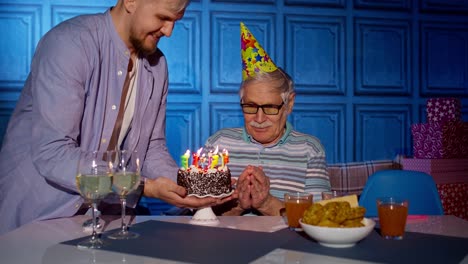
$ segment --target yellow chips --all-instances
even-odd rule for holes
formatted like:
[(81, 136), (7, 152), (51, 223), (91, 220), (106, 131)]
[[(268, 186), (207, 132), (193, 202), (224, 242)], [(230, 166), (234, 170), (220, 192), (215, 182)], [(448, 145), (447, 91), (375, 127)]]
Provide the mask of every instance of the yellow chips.
[(348, 195), (325, 200), (314, 202), (323, 205), (324, 205), (330, 202), (341, 202), (348, 201), (351, 207), (355, 207), (359, 206), (358, 203), (358, 199), (356, 194), (351, 194), (353, 195)]
[(315, 203), (308, 208), (304, 213), (302, 220), (304, 223), (312, 225), (328, 227), (360, 227), (365, 226), (361, 223), (363, 219), (365, 214), (365, 208), (360, 206), (355, 207), (351, 207), (349, 202), (345, 201), (333, 201), (327, 203), (323, 205), (319, 203)]

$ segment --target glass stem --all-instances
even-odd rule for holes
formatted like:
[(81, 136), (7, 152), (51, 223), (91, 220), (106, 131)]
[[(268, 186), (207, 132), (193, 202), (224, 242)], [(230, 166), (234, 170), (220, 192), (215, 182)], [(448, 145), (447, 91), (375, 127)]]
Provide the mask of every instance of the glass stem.
[(95, 241), (97, 239), (97, 235), (96, 228), (97, 223), (95, 215), (95, 210), (97, 210), (97, 206), (96, 202), (92, 202), (92, 208), (91, 212), (92, 216), (92, 232), (91, 241)]
[(122, 233), (126, 233), (127, 231), (127, 227), (125, 223), (126, 209), (126, 198), (124, 197), (122, 197), (120, 198), (122, 207), (121, 214), (121, 225)]

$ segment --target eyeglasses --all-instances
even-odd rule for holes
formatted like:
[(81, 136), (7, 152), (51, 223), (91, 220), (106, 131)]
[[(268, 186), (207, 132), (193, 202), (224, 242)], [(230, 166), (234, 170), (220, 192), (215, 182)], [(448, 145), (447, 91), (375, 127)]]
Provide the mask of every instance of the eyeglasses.
[(270, 104), (260, 105), (250, 103), (244, 104), (240, 104), (244, 113), (247, 114), (255, 114), (257, 113), (259, 108), (262, 108), (263, 113), (267, 115), (277, 115), (284, 104), (284, 102), (283, 102), (279, 105)]

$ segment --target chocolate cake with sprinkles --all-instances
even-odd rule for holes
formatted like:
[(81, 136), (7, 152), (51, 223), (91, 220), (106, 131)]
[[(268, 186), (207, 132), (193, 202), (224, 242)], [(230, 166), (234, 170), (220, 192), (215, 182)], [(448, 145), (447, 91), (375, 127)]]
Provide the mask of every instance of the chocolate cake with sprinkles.
[(218, 196), (226, 194), (230, 194), (232, 190), (231, 185), (231, 173), (227, 166), (229, 159), (228, 151), (224, 148), (222, 152), (218, 153), (218, 146), (214, 151), (210, 151), (203, 153), (203, 148), (200, 148), (197, 152), (193, 154), (192, 164), (189, 167), (190, 149), (181, 157), (181, 167), (178, 171), (177, 178), (177, 184), (186, 188), (188, 195), (205, 196)]
[(180, 168), (178, 172), (177, 177), (177, 184), (186, 188), (188, 195), (206, 196), (208, 195), (217, 196), (230, 193), (232, 191), (231, 186), (231, 175), (229, 170), (227, 166), (209, 169), (203, 169), (194, 167), (196, 166), (192, 166), (187, 169)]

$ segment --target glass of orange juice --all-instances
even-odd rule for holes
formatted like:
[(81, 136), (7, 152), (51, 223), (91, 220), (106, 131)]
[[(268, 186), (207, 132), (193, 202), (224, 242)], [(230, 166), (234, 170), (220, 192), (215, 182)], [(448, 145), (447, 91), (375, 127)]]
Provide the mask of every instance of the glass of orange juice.
[(381, 230), (381, 234), (384, 238), (389, 239), (399, 240), (403, 239), (408, 211), (408, 200), (403, 198), (393, 197), (382, 197), (377, 199), (377, 204), (379, 221)]
[(296, 231), (303, 231), (299, 223), (299, 219), (303, 217), (304, 211), (312, 204), (313, 200), (313, 196), (311, 193), (295, 192), (284, 193), (284, 200), (285, 204), (286, 216), (289, 228)]

